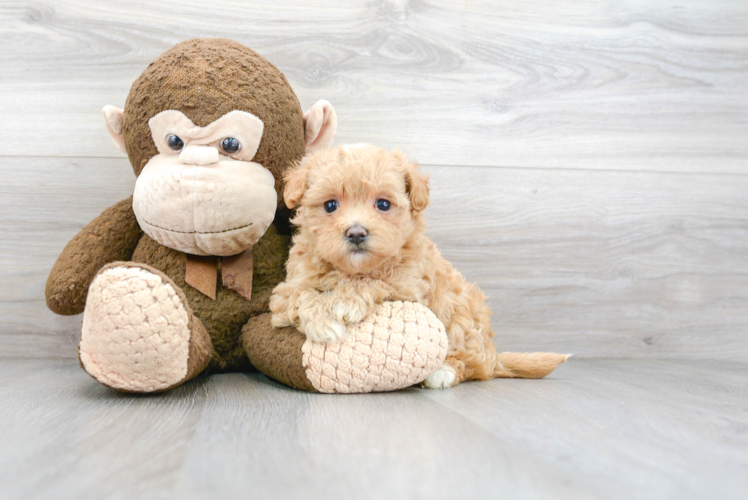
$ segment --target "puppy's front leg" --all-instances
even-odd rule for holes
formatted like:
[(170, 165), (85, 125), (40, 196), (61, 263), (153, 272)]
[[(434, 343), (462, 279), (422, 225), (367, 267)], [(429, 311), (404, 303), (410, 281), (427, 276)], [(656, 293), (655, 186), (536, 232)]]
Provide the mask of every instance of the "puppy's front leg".
[(299, 323), (298, 328), (311, 340), (319, 342), (339, 342), (345, 335), (346, 331), (346, 327), (344, 323), (336, 320), (331, 310), (331, 302), (326, 294), (318, 292), (312, 292), (301, 295), (298, 311)]
[(330, 294), (328, 298), (332, 305), (332, 313), (336, 321), (344, 324), (357, 323), (373, 312), (376, 307), (383, 302), (392, 298), (393, 291), (389, 285), (379, 280), (344, 280)]
[(299, 327), (299, 317), (298, 312), (301, 295), (311, 289), (308, 287), (292, 284), (288, 282), (282, 282), (274, 289), (269, 302), (269, 307), (272, 314), (271, 321), (272, 326), (279, 328), (291, 326)]
[(271, 322), (274, 327), (294, 326), (312, 340), (322, 342), (335, 342), (340, 340), (345, 336), (346, 326), (333, 318), (331, 303), (327, 295), (309, 286), (285, 282), (278, 285), (274, 291), (270, 301), (270, 309), (273, 314)]

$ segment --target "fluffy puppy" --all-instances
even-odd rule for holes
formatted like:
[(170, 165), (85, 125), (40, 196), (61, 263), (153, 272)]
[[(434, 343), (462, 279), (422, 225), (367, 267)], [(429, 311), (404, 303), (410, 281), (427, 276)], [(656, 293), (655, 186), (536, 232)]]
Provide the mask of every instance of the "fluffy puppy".
[(424, 382), (425, 387), (439, 388), (452, 386), (464, 380), (484, 380), (496, 377), (542, 378), (567, 359), (567, 355), (547, 353), (497, 353), (492, 338), (490, 315), (483, 292), (469, 283), (443, 258), (433, 242), (425, 236), (423, 211), (429, 203), (428, 180), (415, 163), (397, 151), (390, 152), (368, 145), (354, 145), (323, 150), (310, 155), (286, 174), (284, 197), (287, 207), (297, 209), (293, 223), (298, 226), (287, 264), (287, 280), (276, 287), (270, 302), (273, 326), (295, 326), (314, 341), (335, 342), (344, 336), (347, 324), (361, 321), (381, 302), (391, 300), (414, 301), (429, 307), (447, 328), (449, 351), (444, 365)]

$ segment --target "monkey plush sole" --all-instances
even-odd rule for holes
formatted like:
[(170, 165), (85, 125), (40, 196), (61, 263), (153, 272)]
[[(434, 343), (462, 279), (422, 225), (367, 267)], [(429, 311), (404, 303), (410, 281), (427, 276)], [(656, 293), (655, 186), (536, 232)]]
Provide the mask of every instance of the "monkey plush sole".
[(104, 267), (93, 280), (86, 301), (79, 351), (80, 365), (97, 381), (114, 389), (127, 392), (156, 392), (166, 390), (182, 383), (203, 371), (211, 358), (212, 346), (209, 336), (201, 323), (193, 314), (182, 291), (164, 274), (146, 265), (118, 262)]
[(244, 346), (253, 364), (267, 375), (288, 385), (305, 390), (327, 393), (361, 393), (391, 391), (411, 386), (422, 382), (443, 363), (448, 351), (448, 339), (444, 326), (430, 310), (418, 303), (397, 301), (383, 303), (369, 316), (360, 322), (349, 326), (344, 339), (338, 343), (313, 342), (293, 327), (273, 329), (270, 323), (270, 313), (252, 319), (244, 328)]

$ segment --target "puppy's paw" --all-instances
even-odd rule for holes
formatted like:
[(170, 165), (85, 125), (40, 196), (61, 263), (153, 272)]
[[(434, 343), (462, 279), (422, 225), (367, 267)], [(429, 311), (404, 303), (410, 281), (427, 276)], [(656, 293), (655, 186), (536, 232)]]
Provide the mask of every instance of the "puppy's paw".
[(362, 300), (355, 298), (343, 298), (335, 300), (332, 310), (332, 314), (336, 321), (343, 324), (357, 323), (363, 320), (371, 311)]
[(434, 372), (426, 378), (422, 384), (423, 387), (431, 389), (442, 389), (451, 387), (456, 385), (456, 372), (451, 366), (444, 364)]
[(284, 314), (273, 314), (271, 317), (271, 325), (275, 328), (281, 328), (291, 326), (298, 326), (292, 321), (290, 321), (288, 317)]
[(346, 333), (346, 326), (332, 319), (328, 318), (329, 319), (320, 319), (306, 323), (303, 328), (304, 332), (309, 339), (316, 342), (335, 343), (342, 340)]

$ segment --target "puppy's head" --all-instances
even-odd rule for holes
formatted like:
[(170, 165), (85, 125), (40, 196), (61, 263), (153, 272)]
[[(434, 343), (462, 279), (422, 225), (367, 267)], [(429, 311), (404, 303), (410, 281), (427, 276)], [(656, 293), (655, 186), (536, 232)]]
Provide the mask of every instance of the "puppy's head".
[(350, 274), (365, 274), (375, 269), (385, 261), (399, 256), (410, 238), (422, 230), (423, 223), (419, 214), (428, 206), (429, 193), (427, 176), (418, 171), (418, 165), (398, 151), (389, 152), (369, 145), (345, 145), (313, 153), (286, 174), (284, 198), (288, 208), (298, 208), (293, 222), (301, 228), (297, 237), (305, 241), (308, 250), (340, 271)]

